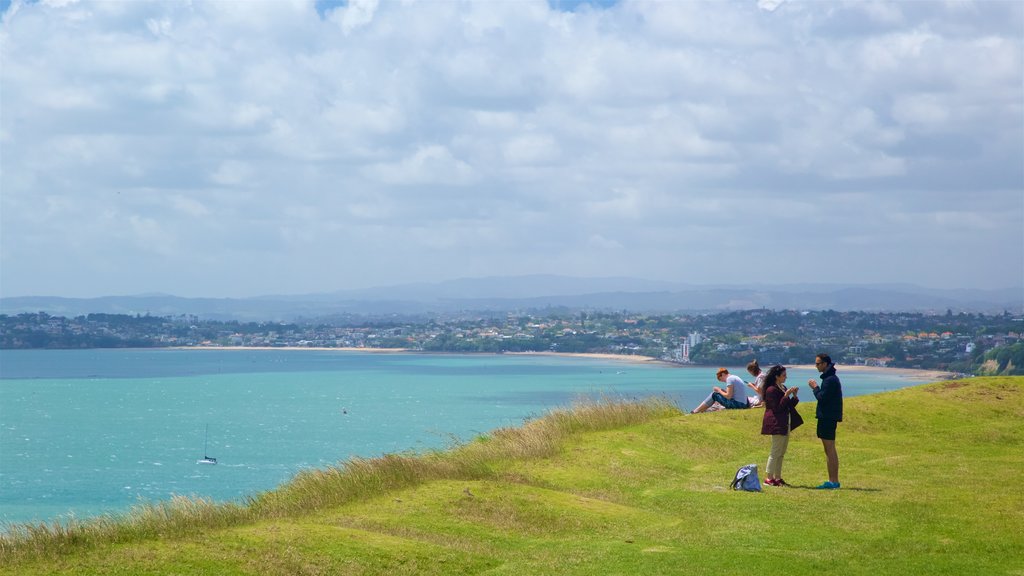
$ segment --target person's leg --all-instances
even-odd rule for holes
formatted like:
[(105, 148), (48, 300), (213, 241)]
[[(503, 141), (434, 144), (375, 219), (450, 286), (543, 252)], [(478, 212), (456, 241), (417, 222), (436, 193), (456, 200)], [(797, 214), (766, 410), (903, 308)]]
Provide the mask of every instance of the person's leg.
[(835, 445), (835, 440), (826, 440), (822, 439), (823, 445), (826, 456), (827, 468), (829, 479), (829, 481), (839, 485), (839, 461)]
[(698, 407), (693, 410), (693, 413), (700, 413), (706, 411), (716, 402), (720, 404), (724, 407), (728, 407), (729, 400), (725, 398), (725, 396), (718, 392), (714, 392), (706, 398)]
[(788, 435), (780, 435), (780, 445), (777, 457), (777, 470), (776, 481), (782, 481), (782, 473), (784, 460), (788, 447), (790, 436)]
[(771, 435), (771, 447), (766, 469), (766, 475), (767, 479), (775, 480), (781, 477), (781, 470), (782, 462), (786, 447), (788, 444), (788, 436), (782, 435)]
[(746, 402), (746, 398), (744, 395), (742, 400), (730, 399), (720, 393), (716, 392), (711, 395), (712, 400), (722, 405), (726, 409), (736, 409), (749, 408)]
[(826, 463), (829, 480), (818, 488), (839, 488), (839, 463), (835, 445), (837, 422), (829, 420), (825, 420), (819, 419), (817, 426), (817, 437), (821, 439), (826, 457)]
[(714, 395), (717, 393), (712, 393), (693, 410), (692, 413), (701, 413), (707, 410), (714, 402)]

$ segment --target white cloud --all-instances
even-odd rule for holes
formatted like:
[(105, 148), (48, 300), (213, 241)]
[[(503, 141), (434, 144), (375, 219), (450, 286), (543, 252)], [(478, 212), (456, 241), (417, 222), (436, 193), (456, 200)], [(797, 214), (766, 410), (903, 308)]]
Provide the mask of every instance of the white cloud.
[(615, 221), (628, 220), (635, 220), (641, 217), (644, 211), (641, 204), (644, 200), (643, 196), (637, 189), (614, 189), (609, 197), (586, 202), (585, 207), (588, 214), (598, 217)]
[[(100, 293), (161, 292), (220, 295), (327, 290), (361, 285), (510, 273), (553, 272), (692, 280), (727, 268), (741, 274), (754, 254), (785, 260), (841, 250), (862, 267), (837, 270), (836, 281), (906, 281), (932, 285), (1005, 286), (1024, 282), (1020, 225), (1024, 218), (1024, 10), (1018, 3), (760, 2), (726, 3), (631, 1), (563, 13), (542, 0), (515, 2), (350, 2), (319, 15), (314, 1), (194, 2), (14, 2), (0, 23), (0, 265), (0, 295), (58, 292), (94, 261), (106, 282)], [(952, 244), (976, 256), (977, 275), (951, 277), (935, 265)], [(786, 281), (814, 280), (817, 272), (797, 266)], [(37, 261), (62, 255), (45, 276), (33, 273)], [(267, 274), (267, 266), (287, 267), (289, 274)], [(160, 271), (139, 270), (149, 257)], [(766, 218), (786, 225), (762, 230)]]
[(785, 0), (758, 0), (757, 4), (760, 9), (770, 12), (773, 12), (777, 9), (783, 4), (784, 4)]
[(368, 166), (365, 172), (368, 176), (385, 184), (398, 185), (464, 185), (470, 183), (474, 176), (474, 171), (467, 163), (454, 157), (447, 147), (439, 145), (428, 145), (419, 148), (408, 156), (396, 162), (386, 162)]
[(207, 206), (198, 200), (180, 195), (174, 195), (169, 198), (171, 206), (180, 213), (191, 218), (202, 218), (210, 215), (211, 213)]
[(232, 186), (246, 184), (253, 178), (253, 170), (248, 163), (235, 160), (226, 160), (220, 164), (210, 177), (212, 181), (218, 184), (226, 186)]
[(234, 124), (241, 128), (255, 127), (265, 122), (274, 116), (271, 108), (255, 104), (247, 103), (241, 103), (234, 112), (233, 117)]
[(937, 95), (928, 93), (920, 94), (905, 94), (897, 97), (892, 106), (892, 116), (902, 124), (927, 131), (942, 130), (947, 124), (951, 116), (950, 104)]
[(594, 234), (589, 237), (588, 242), (588, 246), (598, 251), (609, 250), (621, 250), (624, 246), (619, 242), (610, 238), (608, 238), (601, 234)]
[(350, 34), (354, 30), (368, 25), (372, 21), (378, 5), (378, 0), (350, 0), (347, 6), (338, 8), (331, 12), (331, 19), (336, 21), (346, 35)]
[(163, 225), (154, 218), (137, 215), (130, 215), (127, 221), (130, 234), (130, 242), (146, 251), (152, 252), (164, 256), (176, 255), (177, 250), (176, 239), (173, 234), (166, 230)]
[(66, 90), (56, 90), (42, 95), (40, 99), (40, 104), (47, 107), (58, 110), (93, 109), (99, 108), (98, 100), (96, 95), (91, 93), (87, 90), (75, 89), (70, 89)]
[(529, 134), (513, 138), (504, 145), (504, 159), (510, 164), (549, 164), (560, 160), (560, 149), (554, 138), (548, 135), (536, 134)]

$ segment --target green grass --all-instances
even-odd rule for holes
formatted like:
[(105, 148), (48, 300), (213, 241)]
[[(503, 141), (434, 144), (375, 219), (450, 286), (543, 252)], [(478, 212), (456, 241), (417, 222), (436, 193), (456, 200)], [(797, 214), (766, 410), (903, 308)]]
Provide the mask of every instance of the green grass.
[(0, 574), (581, 574), (732, 574), (740, 572), (791, 574), (1024, 574), (1024, 377), (1000, 377), (938, 383), (872, 396), (846, 399), (846, 421), (839, 427), (842, 490), (830, 492), (809, 489), (825, 479), (824, 456), (814, 433), (813, 403), (800, 407), (809, 424), (793, 433), (783, 475), (793, 488), (766, 488), (764, 493), (730, 492), (726, 486), (738, 466), (755, 461), (763, 468), (770, 440), (760, 435), (760, 410), (683, 415), (661, 400), (641, 404), (603, 403), (553, 413), (515, 429), (504, 429), (445, 452), (350, 461), (340, 468), (307, 472), (277, 490), (256, 496), (240, 507), (186, 499), (137, 509), (131, 515), (68, 526), (21, 527), (0, 542)]

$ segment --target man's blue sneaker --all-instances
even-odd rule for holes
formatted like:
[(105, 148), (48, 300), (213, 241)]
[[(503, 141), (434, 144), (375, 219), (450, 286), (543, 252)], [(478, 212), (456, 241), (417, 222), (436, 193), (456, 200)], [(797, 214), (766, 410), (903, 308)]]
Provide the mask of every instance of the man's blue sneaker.
[(816, 489), (822, 489), (826, 490), (839, 489), (840, 487), (840, 483), (836, 482), (827, 481), (822, 484), (816, 487)]

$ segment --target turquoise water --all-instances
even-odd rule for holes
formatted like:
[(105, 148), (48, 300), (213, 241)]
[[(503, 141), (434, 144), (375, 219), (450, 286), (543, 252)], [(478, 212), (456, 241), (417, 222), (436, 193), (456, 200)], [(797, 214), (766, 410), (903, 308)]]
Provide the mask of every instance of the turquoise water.
[[(580, 398), (666, 396), (686, 410), (699, 403), (716, 383), (713, 368), (680, 367), (600, 359), (539, 356), (393, 354), (295, 350), (83, 350), (79, 351), (0, 351), (0, 523), (24, 522), (122, 512), (140, 501), (166, 500), (175, 494), (204, 496), (220, 501), (234, 500), (276, 487), (304, 468), (328, 466), (352, 457), (442, 448), (501, 426), (513, 426)], [(845, 395), (874, 393), (923, 382), (883, 371), (842, 374)], [(220, 460), (217, 466), (195, 464), (204, 453), (204, 429), (209, 425), (208, 454)], [(804, 382), (813, 372), (790, 370), (790, 382)]]

